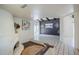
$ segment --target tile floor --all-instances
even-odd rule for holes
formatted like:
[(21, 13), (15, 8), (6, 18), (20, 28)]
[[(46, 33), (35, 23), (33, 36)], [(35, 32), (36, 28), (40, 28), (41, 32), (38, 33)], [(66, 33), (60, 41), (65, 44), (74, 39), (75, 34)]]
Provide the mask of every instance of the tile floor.
[[(48, 43), (55, 46), (54, 47), (53, 49), (49, 49), (51, 50), (45, 53), (48, 55), (74, 55), (74, 49), (70, 47), (69, 47), (63, 43), (58, 39), (49, 38), (45, 37), (47, 38), (43, 37), (45, 38), (41, 37), (42, 38), (37, 41), (39, 41)], [(51, 53), (48, 53), (49, 52)]]

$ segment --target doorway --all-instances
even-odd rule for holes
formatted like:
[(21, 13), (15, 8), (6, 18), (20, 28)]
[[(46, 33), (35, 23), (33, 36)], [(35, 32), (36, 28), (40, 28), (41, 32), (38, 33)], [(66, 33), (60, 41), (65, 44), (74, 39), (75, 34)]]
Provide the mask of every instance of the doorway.
[(62, 36), (63, 38), (62, 39), (65, 44), (69, 46), (74, 48), (74, 15), (70, 14), (70, 15), (65, 16), (63, 19), (62, 25), (63, 23), (62, 28)]

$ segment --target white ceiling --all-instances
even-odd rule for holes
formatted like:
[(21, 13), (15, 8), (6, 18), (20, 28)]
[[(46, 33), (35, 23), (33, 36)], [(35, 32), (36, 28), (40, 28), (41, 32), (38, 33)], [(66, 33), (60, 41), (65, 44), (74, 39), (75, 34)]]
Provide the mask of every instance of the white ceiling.
[(36, 18), (49, 17), (57, 17), (62, 16), (69, 13), (73, 12), (73, 5), (67, 4), (28, 4), (27, 7), (23, 8), (20, 7), (24, 4), (6, 4), (4, 5), (0, 5), (0, 8), (2, 8), (8, 11), (14, 15), (14, 16), (23, 17), (29, 18), (33, 17)]

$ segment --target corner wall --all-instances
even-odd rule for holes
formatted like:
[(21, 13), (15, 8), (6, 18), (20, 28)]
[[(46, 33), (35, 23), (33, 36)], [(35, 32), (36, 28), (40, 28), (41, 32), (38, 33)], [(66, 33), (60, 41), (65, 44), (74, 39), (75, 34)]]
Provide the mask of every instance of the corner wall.
[[(18, 34), (19, 40), (22, 44), (23, 43), (29, 41), (34, 38), (34, 34), (33, 31), (34, 33), (33, 28), (33, 24), (32, 20), (25, 18), (14, 17), (14, 22), (15, 22), (20, 25), (20, 31), (17, 33), (15, 34)], [(30, 23), (30, 27), (26, 30), (22, 30), (22, 19), (25, 19), (29, 21)]]

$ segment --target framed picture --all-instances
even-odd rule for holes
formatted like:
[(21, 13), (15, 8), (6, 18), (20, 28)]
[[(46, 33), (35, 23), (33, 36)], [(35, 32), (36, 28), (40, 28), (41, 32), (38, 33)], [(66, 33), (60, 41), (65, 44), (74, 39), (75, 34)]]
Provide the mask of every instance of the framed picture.
[(54, 35), (59, 36), (60, 34), (60, 19), (59, 18), (55, 18), (53, 19), (42, 21), (39, 22), (40, 26), (39, 24), (40, 30), (40, 34), (50, 35)]
[(22, 19), (22, 30), (27, 30), (30, 26), (30, 21), (26, 20), (27, 19)]

